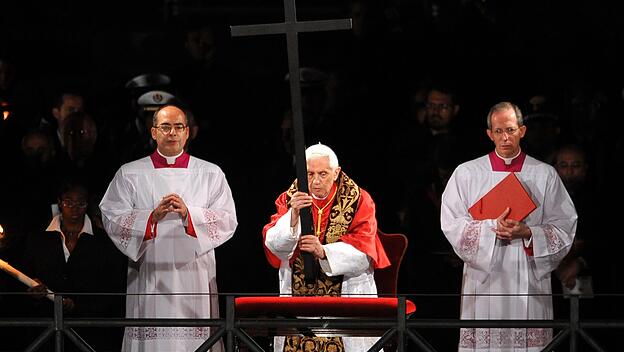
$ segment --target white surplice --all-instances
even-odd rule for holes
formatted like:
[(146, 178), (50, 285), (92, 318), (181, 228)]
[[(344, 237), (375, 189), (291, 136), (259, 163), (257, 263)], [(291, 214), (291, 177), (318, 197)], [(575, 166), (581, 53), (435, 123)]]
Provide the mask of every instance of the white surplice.
[[(124, 165), (118, 170), (100, 204), (105, 229), (115, 244), (129, 259), (126, 308), (126, 317), (131, 318), (214, 318), (219, 316), (216, 280), (216, 266), (214, 249), (232, 237), (237, 225), (234, 202), (225, 176), (219, 167), (191, 156), (187, 168), (155, 168), (149, 156)], [(211, 336), (209, 327), (126, 327), (122, 351), (193, 351)], [(188, 235), (179, 214), (170, 213), (156, 224), (157, 235), (154, 239), (144, 240), (150, 214), (164, 196), (171, 193), (179, 194), (187, 206), (196, 237)], [(222, 351), (223, 346), (219, 342), (210, 351)], [(136, 295), (141, 294), (167, 294), (185, 293), (189, 295)]]
[[(531, 229), (532, 235), (530, 242), (517, 239), (506, 243), (497, 239), (492, 229), (496, 227), (495, 219), (481, 221), (473, 220), (468, 211), (471, 206), (506, 176), (510, 173), (494, 171), (488, 155), (459, 165), (449, 180), (442, 197), (441, 218), (442, 230), (456, 252), (464, 262), (461, 313), (461, 319), (553, 319), (552, 298), (548, 296), (496, 296), (496, 294), (518, 294), (522, 295), (539, 294), (551, 294), (551, 273), (571, 248), (576, 229), (577, 215), (573, 204), (554, 168), (529, 156), (525, 159), (520, 171), (515, 173), (538, 207), (523, 221)], [(509, 329), (495, 328), (461, 329), (459, 351), (540, 351), (552, 338), (552, 329), (515, 328)], [(533, 256), (529, 255), (524, 249), (532, 243)]]
[[(370, 258), (365, 254), (349, 244), (339, 241), (334, 243), (324, 244), (326, 258), (319, 261), (321, 269), (328, 276), (336, 276), (343, 275), (341, 295), (347, 297), (374, 297), (377, 292), (374, 276), (374, 270)], [(301, 226), (299, 222), (293, 232), (290, 227), (291, 215), (292, 210), (288, 210), (266, 234), (265, 246), (281, 260), (279, 271), (279, 277), (280, 293), (288, 296), (292, 295), (292, 271), (289, 261), (295, 251), (301, 232)], [(344, 348), (346, 352), (357, 351), (366, 351), (379, 339), (375, 337), (343, 337)], [(276, 337), (274, 351), (279, 352), (283, 351), (284, 337)]]

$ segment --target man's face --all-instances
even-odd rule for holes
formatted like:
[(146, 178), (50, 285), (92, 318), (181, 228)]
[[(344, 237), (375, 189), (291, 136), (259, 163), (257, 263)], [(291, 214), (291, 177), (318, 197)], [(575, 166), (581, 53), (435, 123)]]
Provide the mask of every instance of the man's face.
[(587, 173), (587, 164), (583, 155), (582, 154), (572, 150), (562, 150), (557, 154), (555, 167), (564, 184), (569, 191), (574, 191), (581, 187), (585, 181)]
[[(162, 154), (166, 156), (175, 156), (181, 153), (189, 136), (189, 132), (187, 124), (187, 120), (183, 111), (178, 108), (171, 106), (169, 106), (162, 109), (158, 112), (156, 124), (151, 130), (152, 138), (156, 141), (158, 150)], [(170, 131), (164, 131), (170, 129)]]
[(32, 135), (26, 139), (22, 147), (23, 152), (26, 159), (28, 163), (32, 166), (42, 165), (47, 163), (51, 159), (52, 155), (52, 150), (51, 146), (49, 142), (44, 136), (36, 135)]
[(92, 156), (97, 138), (97, 127), (94, 120), (90, 118), (85, 118), (81, 120), (81, 125), (74, 129), (69, 131), (69, 139), (66, 143), (68, 147), (68, 151), (76, 157)]
[(212, 31), (206, 27), (199, 30), (187, 33), (185, 46), (190, 55), (196, 60), (209, 64), (213, 62), (215, 53), (215, 39)]
[(459, 106), (454, 104), (450, 95), (440, 92), (436, 90), (432, 90), (427, 97), (425, 114), (426, 120), (430, 128), (435, 132), (444, 132), (448, 130), (453, 119), (457, 114), (459, 110)]
[(56, 107), (52, 109), (53, 116), (55, 117), (59, 125), (62, 126), (66, 119), (69, 114), (76, 112), (83, 111), (84, 107), (84, 102), (82, 97), (69, 94), (63, 95), (63, 102), (60, 107)]
[(314, 158), (307, 161), (308, 182), (309, 192), (318, 198), (323, 198), (328, 195), (334, 182), (336, 181), (340, 171), (340, 166), (333, 170), (330, 166), (329, 157), (317, 157), (319, 158)]
[(526, 126), (518, 126), (517, 119), (514, 110), (510, 108), (504, 110), (500, 110), (493, 113), (491, 117), (491, 129), (486, 130), (489, 137), (495, 144), (495, 148), (498, 154), (503, 157), (508, 158), (515, 156), (520, 151), (520, 140), (524, 137), (526, 130)]

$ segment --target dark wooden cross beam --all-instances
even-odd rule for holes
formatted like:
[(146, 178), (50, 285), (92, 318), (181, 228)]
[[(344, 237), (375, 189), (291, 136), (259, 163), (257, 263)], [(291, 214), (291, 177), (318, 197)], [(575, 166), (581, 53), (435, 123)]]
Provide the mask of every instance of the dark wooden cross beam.
[[(289, 76), (291, 103), (293, 118), (293, 129), (295, 145), (295, 155), (296, 173), (299, 191), (308, 193), (307, 172), (305, 153), (304, 127), (301, 99), (298, 38), (298, 33), (337, 30), (351, 29), (351, 19), (314, 21), (297, 22), (295, 0), (284, 0), (285, 23), (278, 23), (234, 26), (230, 27), (232, 36), (247, 36), (277, 34), (286, 34), (289, 69)], [(316, 279), (316, 263), (311, 253), (304, 253), (304, 271), (307, 283), (313, 283)], [(313, 220), (310, 208), (306, 208), (301, 211), (300, 219), (303, 234), (314, 234)]]

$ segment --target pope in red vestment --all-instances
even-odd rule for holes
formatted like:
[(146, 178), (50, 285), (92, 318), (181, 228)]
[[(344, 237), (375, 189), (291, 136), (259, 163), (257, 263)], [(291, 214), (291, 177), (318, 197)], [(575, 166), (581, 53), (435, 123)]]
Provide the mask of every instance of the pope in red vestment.
[[(309, 147), (306, 151), (307, 169), (310, 194), (298, 191), (296, 181), (275, 200), (277, 211), (263, 230), (264, 246), (268, 261), (274, 267), (279, 269), (280, 293), (285, 295), (370, 296), (377, 293), (374, 277), (374, 269), (387, 267), (390, 263), (377, 235), (377, 222), (375, 216), (375, 204), (368, 192), (361, 188), (340, 169), (336, 155), (329, 147), (320, 144)], [(276, 338), (275, 351), (307, 351), (312, 344), (316, 347), (315, 351), (367, 351), (375, 342), (377, 338), (363, 337), (339, 338), (290, 336), (285, 338)], [(305, 282), (301, 252), (308, 252), (314, 256), (318, 272), (316, 283)], [(310, 206), (313, 216), (314, 234), (302, 234), (299, 219), (300, 210)]]

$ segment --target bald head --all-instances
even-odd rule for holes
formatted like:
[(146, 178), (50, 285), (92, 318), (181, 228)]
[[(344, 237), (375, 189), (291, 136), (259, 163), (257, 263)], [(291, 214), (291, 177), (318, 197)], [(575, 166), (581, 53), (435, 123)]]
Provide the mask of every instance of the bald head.
[(173, 105), (167, 105), (160, 108), (154, 113), (153, 118), (153, 126), (157, 126), (159, 117), (167, 117), (172, 118), (181, 115), (184, 120), (184, 124), (187, 125), (188, 123), (187, 117), (183, 110)]

